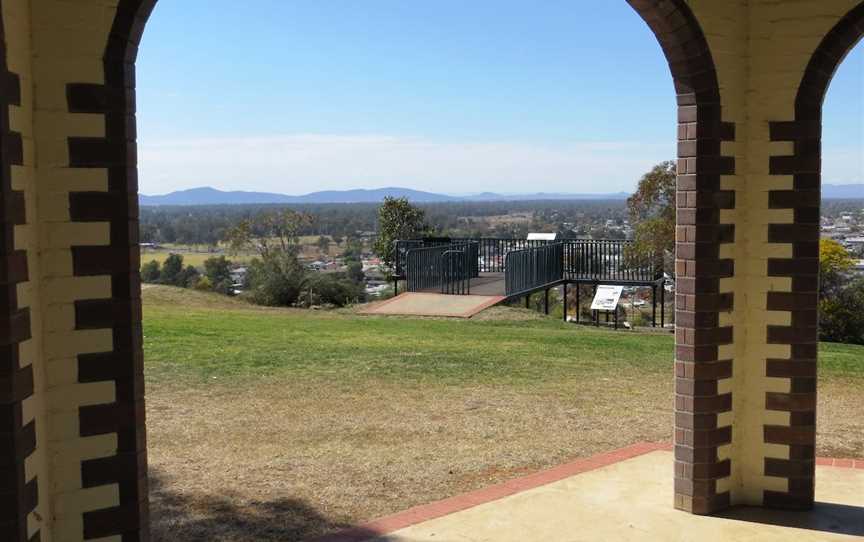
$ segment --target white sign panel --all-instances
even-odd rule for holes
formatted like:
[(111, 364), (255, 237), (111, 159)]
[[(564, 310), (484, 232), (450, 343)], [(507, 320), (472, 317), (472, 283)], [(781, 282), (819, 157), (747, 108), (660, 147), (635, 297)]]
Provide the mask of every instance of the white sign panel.
[(615, 311), (623, 290), (623, 286), (599, 285), (591, 306), (591, 310)]
[(529, 233), (527, 237), (527, 240), (554, 241), (557, 237), (557, 233)]

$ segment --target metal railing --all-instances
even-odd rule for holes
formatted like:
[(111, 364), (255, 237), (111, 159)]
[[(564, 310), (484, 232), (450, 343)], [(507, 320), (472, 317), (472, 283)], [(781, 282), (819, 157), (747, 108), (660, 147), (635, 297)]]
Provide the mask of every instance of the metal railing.
[(409, 250), (426, 247), (423, 239), (417, 239), (415, 240), (398, 240), (394, 243), (393, 266), (393, 276), (400, 279), (406, 279), (407, 254)]
[(508, 297), (530, 292), (548, 285), (556, 284), (564, 279), (564, 243), (558, 242), (538, 247), (509, 252), (506, 257), (505, 268), (505, 292)]
[(565, 240), (565, 275), (568, 280), (581, 281), (651, 282), (663, 277), (663, 267), (636, 263), (629, 261), (628, 248), (634, 242), (627, 240)]
[[(663, 277), (663, 267), (658, 263), (634, 263), (628, 249), (634, 242), (627, 240), (606, 240), (572, 239), (557, 241), (541, 241), (520, 239), (472, 238), (449, 238), (441, 237), (396, 241), (394, 263), (395, 278), (402, 280), (411, 280), (407, 254), (413, 250), (445, 247), (450, 248), (471, 244), (473, 253), (471, 276), (475, 277), (482, 273), (506, 273), (509, 255), (528, 250), (535, 250), (554, 245), (562, 246), (563, 280), (578, 282), (597, 282), (612, 281), (618, 283), (646, 284), (655, 282)], [(424, 284), (423, 289), (436, 288), (446, 279), (425, 276), (414, 279)], [(440, 262), (435, 269), (444, 273)], [(420, 267), (432, 273), (432, 267)]]
[(463, 295), (470, 292), (470, 280), (479, 275), (477, 248), (477, 243), (449, 243), (420, 248), (411, 248), (406, 251), (404, 259), (404, 272), (408, 291), (414, 292), (440, 289), (441, 293)]
[(465, 242), (474, 242), (478, 244), (479, 267), (479, 271), (483, 273), (503, 273), (505, 269), (506, 256), (511, 252), (533, 248), (538, 248), (554, 242), (555, 241), (516, 239), (487, 238), (453, 238), (452, 241), (460, 243)]
[(441, 288), (441, 293), (451, 295), (465, 295), (470, 294), (470, 282), (474, 275), (472, 264), (476, 264), (476, 254), (470, 248), (475, 244), (466, 244), (444, 251), (441, 257), (443, 273)]

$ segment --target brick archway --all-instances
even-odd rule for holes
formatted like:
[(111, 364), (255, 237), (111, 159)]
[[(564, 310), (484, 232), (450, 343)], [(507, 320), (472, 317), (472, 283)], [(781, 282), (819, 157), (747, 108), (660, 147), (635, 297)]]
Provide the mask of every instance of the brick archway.
[[(78, 355), (78, 383), (114, 382), (117, 399), (112, 403), (80, 407), (78, 416), (80, 436), (117, 435), (117, 455), (81, 461), (82, 488), (96, 488), (116, 484), (119, 489), (119, 506), (83, 513), (84, 539), (122, 535), (126, 538), (146, 537), (148, 521), (147, 484), (138, 239), (137, 169), (135, 119), (135, 59), (143, 30), (157, 0), (120, 0), (104, 54), (104, 84), (72, 83), (67, 86), (68, 112), (105, 115), (105, 137), (68, 137), (69, 167), (107, 170), (107, 191), (69, 192), (70, 221), (109, 223), (110, 245), (72, 246), (72, 264), (75, 277), (110, 276), (111, 298), (75, 300), (75, 330), (111, 330), (112, 351)], [(716, 480), (729, 476), (731, 460), (719, 458), (718, 447), (731, 441), (731, 426), (719, 424), (719, 415), (732, 409), (731, 393), (721, 393), (717, 380), (731, 377), (732, 359), (719, 359), (719, 347), (732, 341), (732, 326), (721, 326), (719, 312), (731, 309), (734, 294), (721, 292), (719, 279), (733, 275), (733, 260), (721, 258), (721, 245), (734, 242), (734, 225), (720, 223), (720, 210), (734, 208), (734, 192), (721, 190), (721, 176), (735, 174), (735, 159), (721, 155), (722, 142), (735, 140), (735, 126), (722, 121), (718, 79), (710, 49), (698, 22), (684, 0), (627, 0), (653, 30), (668, 60), (677, 93), (679, 154), (677, 257), (678, 293), (676, 301), (676, 428), (675, 507), (695, 513), (711, 513), (729, 505), (729, 492), (718, 492)]]

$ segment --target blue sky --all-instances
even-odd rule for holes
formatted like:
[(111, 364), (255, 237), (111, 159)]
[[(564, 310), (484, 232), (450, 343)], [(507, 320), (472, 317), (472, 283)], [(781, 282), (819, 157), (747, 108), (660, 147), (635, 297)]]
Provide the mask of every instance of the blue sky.
[[(160, 0), (146, 29), (138, 61), (138, 109), (142, 193), (159, 193), (206, 184), (220, 188), (302, 193), (322, 189), (399, 186), (449, 193), (498, 192), (590, 192), (631, 191), (642, 172), (675, 153), (675, 99), (664, 56), (647, 26), (624, 1), (547, 0), (541, 9), (526, 0), (481, 0), (465, 1), (343, 0)], [(841, 68), (826, 105), (825, 182), (864, 182), (864, 46), (859, 46)]]

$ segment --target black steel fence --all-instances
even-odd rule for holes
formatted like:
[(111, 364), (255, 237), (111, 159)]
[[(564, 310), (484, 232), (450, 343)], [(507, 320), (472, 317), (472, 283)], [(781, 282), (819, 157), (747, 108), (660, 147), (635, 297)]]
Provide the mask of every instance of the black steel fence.
[(632, 241), (624, 240), (565, 240), (565, 275), (568, 280), (583, 281), (648, 282), (656, 281), (663, 276), (663, 269), (652, 264), (647, 265), (638, 261), (627, 248), (632, 245)]
[(564, 277), (564, 243), (559, 242), (534, 248), (530, 248), (509, 252), (506, 257), (505, 268), (505, 290), (507, 296), (515, 296), (523, 293), (527, 293), (542, 287), (560, 282)]
[(408, 291), (416, 292), (421, 291), (438, 290), (446, 294), (466, 294), (470, 292), (470, 279), (479, 276), (477, 243), (449, 243), (447, 244), (436, 244), (432, 246), (408, 248), (405, 252), (403, 260), (404, 272)]
[(452, 295), (465, 295), (470, 294), (471, 279), (477, 277), (477, 244), (473, 243), (453, 244), (441, 254), (443, 274), (440, 293)]
[[(662, 265), (640, 263), (629, 250), (632, 240), (601, 240), (571, 239), (556, 241), (484, 238), (427, 238), (415, 240), (400, 240), (395, 243), (394, 276), (398, 279), (407, 280), (409, 291), (427, 290), (440, 287), (444, 291), (462, 291), (462, 277), (474, 278), (481, 273), (508, 273), (511, 260), (519, 265), (529, 257), (525, 251), (537, 251), (543, 258), (560, 250), (560, 262), (548, 261), (549, 273), (556, 274), (560, 268), (563, 274), (557, 280), (646, 284), (654, 282), (663, 277)], [(443, 255), (447, 250), (458, 250), (460, 255), (448, 255), (446, 266)], [(514, 273), (520, 274), (527, 272), (523, 266)], [(523, 279), (513, 275), (514, 284)], [(470, 279), (463, 288), (470, 291)], [(409, 254), (414, 253), (414, 260), (409, 261)], [(559, 247), (553, 250), (544, 250), (551, 246)]]
[(480, 272), (485, 273), (504, 273), (506, 258), (509, 253), (515, 251), (542, 247), (555, 241), (516, 239), (484, 238), (453, 238), (452, 242), (473, 242), (478, 244), (478, 254), (479, 258), (478, 263)]

